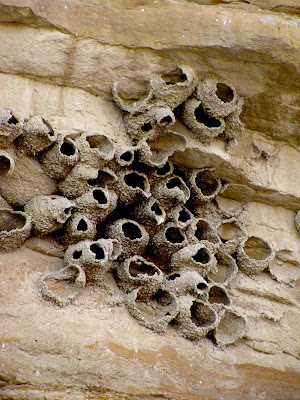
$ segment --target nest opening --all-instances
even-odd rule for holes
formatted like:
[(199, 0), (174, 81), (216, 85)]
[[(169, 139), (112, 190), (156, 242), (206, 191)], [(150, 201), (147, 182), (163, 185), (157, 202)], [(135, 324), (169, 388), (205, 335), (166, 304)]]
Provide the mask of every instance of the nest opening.
[(133, 154), (129, 151), (127, 151), (125, 152), (120, 155), (120, 159), (126, 162), (128, 162), (132, 160), (133, 156)]
[(181, 182), (179, 178), (173, 178), (166, 184), (168, 185), (166, 185), (168, 189), (172, 189), (176, 187), (181, 188)]
[(7, 122), (9, 124), (15, 125), (19, 123), (18, 119), (14, 116), (12, 115)]
[(267, 258), (271, 255), (271, 249), (268, 244), (264, 242), (261, 238), (255, 237), (250, 237), (245, 243), (243, 247), (243, 249), (246, 255), (250, 258), (259, 261), (259, 260), (263, 260)]
[(92, 244), (90, 247), (90, 249), (95, 255), (95, 259), (104, 259), (105, 257), (105, 253), (102, 247), (96, 244)]
[(141, 126), (141, 130), (144, 132), (147, 132), (151, 130), (152, 130), (152, 125), (149, 123), (144, 123), (142, 127)]
[(163, 213), (157, 202), (154, 202), (152, 206), (151, 207), (151, 211), (152, 211), (158, 216), (162, 216)]
[(230, 300), (226, 292), (222, 288), (215, 286), (213, 286), (209, 291), (209, 296), (208, 301), (211, 303), (218, 303), (223, 304), (227, 306), (230, 305)]
[(78, 224), (77, 226), (77, 230), (80, 231), (84, 232), (87, 231), (88, 227), (88, 226), (85, 220), (83, 219), (81, 219)]
[(24, 215), (13, 213), (8, 210), (0, 210), (0, 232), (5, 231), (9, 232), (10, 231), (17, 229), (21, 229), (25, 226), (26, 222), (26, 219)]
[(106, 204), (107, 202), (107, 198), (104, 192), (100, 189), (96, 189), (94, 190), (93, 191), (93, 198), (100, 204)]
[(3, 155), (0, 155), (0, 176), (3, 175), (7, 174), (10, 170), (11, 168), (11, 162), (9, 158)]
[(227, 103), (232, 101), (234, 97), (234, 93), (232, 89), (227, 85), (223, 83), (217, 83), (216, 88), (216, 95), (219, 99), (225, 103)]
[(176, 244), (182, 243), (184, 240), (184, 238), (178, 228), (174, 227), (171, 227), (167, 229), (165, 233), (165, 237), (168, 242)]
[(202, 124), (209, 128), (216, 128), (221, 126), (221, 122), (216, 118), (211, 116), (206, 113), (201, 104), (195, 109), (194, 114), (197, 121), (197, 122)]
[(135, 224), (131, 222), (127, 222), (123, 224), (122, 225), (122, 229), (125, 237), (131, 240), (135, 240), (143, 238), (142, 237), (142, 233), (140, 228)]
[(216, 316), (212, 309), (206, 305), (205, 304), (194, 301), (190, 309), (191, 319), (194, 324), (198, 327), (207, 327), (212, 325), (216, 320)]
[(204, 171), (201, 171), (197, 173), (195, 180), (196, 185), (201, 191), (205, 196), (210, 196), (214, 194), (217, 190), (219, 185), (218, 186), (218, 181), (214, 178), (212, 176), (211, 172), (208, 170)]
[(125, 182), (127, 186), (129, 186), (133, 188), (138, 188), (142, 190), (146, 189), (145, 188), (145, 177), (137, 173), (133, 172), (132, 173), (126, 174), (124, 177), (124, 182)]
[(134, 277), (136, 277), (139, 275), (146, 275), (153, 276), (156, 272), (155, 268), (151, 265), (147, 263), (143, 262), (131, 261), (129, 267), (129, 274)]
[(200, 248), (195, 255), (192, 256), (193, 260), (197, 262), (198, 263), (205, 264), (209, 263), (209, 262), (211, 258), (209, 252), (204, 248)]
[(191, 219), (190, 215), (184, 210), (181, 210), (179, 213), (178, 221), (185, 223), (186, 222)]
[(160, 176), (166, 175), (166, 174), (170, 172), (171, 168), (169, 163), (168, 162), (162, 167), (157, 169), (156, 174)]
[(73, 145), (70, 143), (64, 141), (61, 146), (60, 148), (60, 152), (65, 155), (67, 156), (71, 156), (75, 154), (75, 150), (74, 145)]
[(82, 251), (81, 250), (77, 250), (73, 252), (73, 259), (79, 259), (82, 255)]

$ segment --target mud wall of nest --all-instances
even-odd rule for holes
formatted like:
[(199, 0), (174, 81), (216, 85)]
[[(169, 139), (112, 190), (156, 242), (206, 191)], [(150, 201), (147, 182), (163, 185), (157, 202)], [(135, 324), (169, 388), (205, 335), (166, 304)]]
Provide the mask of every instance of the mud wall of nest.
[[(147, 92), (139, 99), (128, 99), (120, 88), (120, 82), (113, 84), (112, 91), (115, 103), (121, 108), (128, 141), (119, 143), (117, 132), (114, 141), (103, 132), (87, 132), (67, 136), (59, 135), (41, 115), (25, 120), (6, 107), (0, 110), (0, 190), (6, 204), (0, 211), (0, 252), (14, 251), (32, 235), (40, 236), (44, 235), (53, 236), (65, 247), (64, 268), (57, 272), (43, 275), (38, 284), (38, 290), (47, 301), (60, 306), (70, 304), (88, 284), (106, 288), (109, 294), (111, 278), (115, 281), (128, 311), (142, 325), (161, 334), (172, 328), (189, 340), (198, 340), (207, 335), (219, 346), (233, 343), (243, 336), (246, 330), (246, 319), (232, 308), (231, 300), (226, 288), (237, 273), (257, 275), (266, 269), (276, 253), (264, 238), (246, 235), (240, 220), (219, 209), (214, 197), (223, 190), (223, 183), (213, 168), (187, 169), (172, 162), (172, 153), (186, 150), (187, 144), (185, 136), (173, 131), (171, 126), (179, 119), (189, 130), (192, 137), (206, 145), (218, 137), (228, 144), (239, 140), (243, 132), (243, 126), (239, 118), (243, 103), (232, 85), (213, 79), (200, 80), (189, 67), (181, 66), (161, 76), (155, 76), (149, 83)], [(15, 190), (19, 177), (14, 163), (17, 158), (29, 160), (35, 168), (41, 168), (55, 184), (48, 185), (44, 182), (37, 182), (38, 190), (23, 183), (20, 190)], [(55, 288), (62, 285), (71, 289), (64, 297)], [(295, 223), (299, 230), (299, 215)]]

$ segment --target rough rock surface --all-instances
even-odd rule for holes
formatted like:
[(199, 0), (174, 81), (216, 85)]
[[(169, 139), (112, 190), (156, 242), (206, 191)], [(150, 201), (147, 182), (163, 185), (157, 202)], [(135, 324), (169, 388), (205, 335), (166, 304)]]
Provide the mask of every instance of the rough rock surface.
[[(8, 107), (25, 118), (42, 115), (58, 134), (75, 136), (83, 132), (102, 132), (112, 139), (127, 142), (122, 113), (112, 100), (112, 84), (121, 79), (122, 90), (130, 98), (139, 98), (151, 78), (183, 64), (193, 68), (201, 79), (215, 78), (233, 85), (244, 102), (241, 117), (245, 129), (236, 143), (227, 144), (217, 137), (209, 144), (200, 143), (181, 122), (176, 122), (171, 131), (185, 136), (187, 143), (187, 150), (173, 154), (173, 162), (189, 168), (214, 168), (224, 187), (214, 201), (223, 212), (239, 218), (247, 234), (262, 237), (271, 244), (276, 254), (266, 271), (254, 277), (239, 272), (230, 283), (228, 290), (234, 309), (247, 318), (247, 331), (242, 339), (224, 349), (218, 348), (206, 337), (195, 344), (175, 334), (171, 327), (165, 335), (159, 335), (141, 326), (130, 316), (118, 294), (108, 295), (104, 289), (93, 286), (83, 288), (73, 304), (59, 308), (42, 299), (37, 283), (43, 273), (58, 271), (63, 265), (63, 247), (51, 237), (30, 237), (18, 251), (0, 254), (0, 399), (140, 399), (145, 398), (250, 400), (295, 399), (300, 398), (300, 318), (299, 303), (300, 237), (295, 225), (295, 216), (300, 207), (300, 183), (299, 86), (300, 34), (299, 5), (297, 0), (279, 0), (239, 2), (206, 0), (192, 1), (150, 0), (114, 1), (0, 0), (0, 107)], [(17, 155), (14, 175), (0, 178), (0, 206), (8, 209), (12, 205), (21, 209), (31, 196), (56, 194), (56, 182), (48, 177), (34, 159)], [(26, 199), (22, 204), (14, 200), (17, 192)]]

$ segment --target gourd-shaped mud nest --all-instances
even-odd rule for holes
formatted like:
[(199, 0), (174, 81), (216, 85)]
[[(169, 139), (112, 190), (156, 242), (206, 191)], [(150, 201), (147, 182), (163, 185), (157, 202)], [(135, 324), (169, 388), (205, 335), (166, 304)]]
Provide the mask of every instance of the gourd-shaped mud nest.
[[(21, 246), (30, 235), (52, 235), (65, 247), (64, 268), (57, 272), (43, 275), (38, 284), (43, 297), (61, 307), (73, 301), (87, 284), (108, 288), (111, 278), (115, 280), (128, 311), (141, 324), (157, 332), (165, 332), (169, 326), (188, 339), (197, 340), (209, 334), (218, 346), (233, 343), (244, 335), (246, 324), (244, 317), (232, 309), (226, 286), (237, 273), (239, 267), (245, 274), (258, 274), (266, 268), (274, 253), (270, 245), (262, 239), (246, 235), (239, 221), (224, 214), (214, 200), (222, 188), (222, 182), (211, 168), (187, 169), (174, 164), (170, 158), (175, 151), (184, 151), (188, 144), (184, 135), (171, 130), (172, 125), (179, 120), (185, 124), (193, 137), (205, 144), (218, 137), (226, 141), (236, 140), (243, 127), (239, 119), (242, 103), (234, 89), (228, 85), (212, 79), (199, 82), (193, 71), (187, 67), (180, 67), (171, 73), (154, 77), (149, 83), (148, 91), (139, 99), (129, 100), (116, 83), (112, 90), (115, 102), (122, 109), (127, 136), (126, 142), (118, 142), (117, 135), (112, 139), (104, 133), (86, 132), (80, 135), (59, 136), (42, 117), (35, 116), (26, 121), (6, 109), (0, 109), (0, 172), (1, 188), (14, 175), (15, 155), (36, 158), (46, 173), (57, 183), (57, 194), (32, 197), (23, 201), (15, 201), (4, 191), (2, 195), (12, 207), (0, 210), (0, 252), (12, 251)], [(66, 288), (66, 296), (55, 289), (62, 285)]]

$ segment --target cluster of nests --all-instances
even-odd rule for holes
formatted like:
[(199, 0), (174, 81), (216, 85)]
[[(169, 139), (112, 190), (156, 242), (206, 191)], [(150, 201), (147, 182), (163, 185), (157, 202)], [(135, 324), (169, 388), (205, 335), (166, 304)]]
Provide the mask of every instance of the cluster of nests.
[[(238, 220), (220, 211), (215, 200), (222, 187), (221, 181), (210, 168), (198, 169), (187, 169), (177, 166), (169, 159), (173, 152), (184, 148), (184, 138), (168, 129), (175, 119), (173, 111), (182, 116), (184, 122), (202, 142), (219, 135), (232, 140), (235, 125), (239, 131), (240, 102), (233, 89), (210, 80), (198, 83), (191, 69), (181, 68), (183, 77), (172, 83), (155, 76), (145, 98), (131, 102), (121, 98), (116, 84), (113, 89), (114, 100), (125, 111), (124, 119), (130, 143), (116, 143), (106, 135), (98, 133), (84, 133), (75, 137), (58, 135), (43, 118), (36, 116), (25, 121), (13, 115), (10, 109), (0, 109), (0, 175), (7, 176), (14, 173), (14, 159), (6, 149), (13, 146), (17, 153), (37, 158), (45, 171), (58, 184), (58, 192), (54, 195), (33, 197), (24, 206), (24, 210), (0, 209), (0, 251), (12, 251), (23, 244), (30, 235), (52, 235), (65, 247), (64, 268), (54, 273), (48, 273), (40, 279), (39, 286), (43, 297), (61, 306), (71, 303), (85, 285), (99, 285), (105, 287), (113, 279), (122, 294), (127, 309), (142, 325), (157, 332), (165, 332), (170, 325), (187, 339), (196, 340), (208, 335), (220, 346), (230, 344), (242, 337), (247, 326), (243, 316), (233, 310), (226, 287), (239, 269), (248, 274), (258, 274), (267, 267), (275, 253), (269, 244), (259, 237), (248, 237)], [(55, 289), (62, 285), (73, 289), (65, 295)]]

